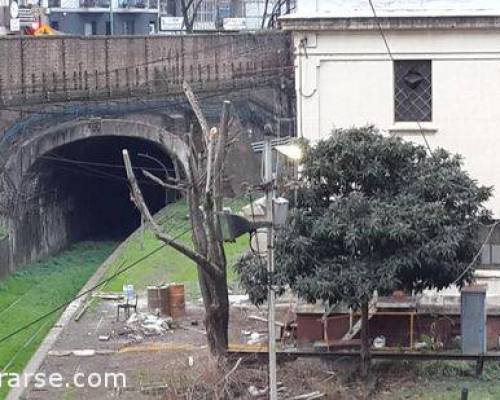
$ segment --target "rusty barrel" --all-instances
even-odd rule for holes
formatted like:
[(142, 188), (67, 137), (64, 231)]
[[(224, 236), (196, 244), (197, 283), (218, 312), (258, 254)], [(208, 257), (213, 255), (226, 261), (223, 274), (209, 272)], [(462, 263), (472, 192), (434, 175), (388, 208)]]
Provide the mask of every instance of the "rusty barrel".
[(170, 317), (175, 318), (181, 317), (185, 315), (185, 290), (184, 285), (178, 284), (171, 284), (168, 289), (168, 299), (170, 310)]
[(148, 310), (154, 313), (159, 310), (161, 314), (170, 315), (169, 297), (167, 284), (162, 286), (147, 286)]

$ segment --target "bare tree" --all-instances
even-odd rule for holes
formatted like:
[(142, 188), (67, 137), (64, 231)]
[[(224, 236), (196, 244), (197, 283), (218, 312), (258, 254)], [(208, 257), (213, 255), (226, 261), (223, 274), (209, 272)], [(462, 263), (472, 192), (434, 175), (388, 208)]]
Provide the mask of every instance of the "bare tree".
[(181, 11), (184, 22), (184, 26), (189, 33), (193, 32), (194, 25), (197, 15), (199, 9), (201, 5), (204, 0), (181, 0), (180, 3)]
[(269, 4), (269, 0), (265, 0), (263, 14), (261, 25), (261, 29), (264, 29), (267, 17), (267, 13)]
[(132, 199), (144, 218), (149, 223), (157, 238), (186, 256), (197, 264), (199, 283), (205, 308), (205, 321), (208, 343), (212, 353), (218, 356), (222, 355), (227, 351), (229, 309), (227, 279), (227, 263), (223, 245), (218, 236), (219, 228), (217, 214), (222, 211), (223, 203), (224, 162), (227, 148), (232, 141), (228, 134), (230, 124), (229, 115), (230, 102), (224, 101), (219, 128), (208, 129), (208, 124), (204, 117), (188, 84), (184, 83), (185, 92), (202, 127), (203, 140), (195, 141), (192, 128), (186, 144), (189, 149), (188, 166), (182, 183), (178, 181), (166, 182), (144, 170), (145, 175), (162, 186), (183, 191), (187, 199), (192, 230), (193, 248), (167, 234), (155, 221), (146, 204), (135, 176), (127, 150), (122, 151), (130, 186)]

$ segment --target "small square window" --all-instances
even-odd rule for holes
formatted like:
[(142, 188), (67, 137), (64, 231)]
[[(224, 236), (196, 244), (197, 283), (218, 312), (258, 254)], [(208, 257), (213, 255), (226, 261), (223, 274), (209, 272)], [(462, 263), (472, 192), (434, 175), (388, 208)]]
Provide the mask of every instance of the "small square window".
[(395, 122), (427, 122), (432, 120), (432, 69), (430, 60), (400, 60), (394, 62), (394, 86)]
[(491, 258), (492, 249), (490, 244), (485, 244), (482, 248), (481, 253), (482, 251), (481, 258), (481, 264), (484, 265), (488, 265), (492, 264), (492, 256)]
[(495, 264), (496, 265), (500, 264), (500, 245), (492, 244), (491, 247), (491, 264)]

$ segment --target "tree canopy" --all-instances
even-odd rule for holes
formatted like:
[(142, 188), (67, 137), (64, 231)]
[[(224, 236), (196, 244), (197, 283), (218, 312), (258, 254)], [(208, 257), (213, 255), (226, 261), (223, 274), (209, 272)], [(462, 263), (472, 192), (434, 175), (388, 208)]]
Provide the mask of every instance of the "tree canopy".
[[(394, 137), (383, 136), (373, 127), (334, 130), (331, 136), (306, 150), (297, 205), (291, 213), (289, 224), (279, 232), (276, 242), (276, 269), (275, 284), (288, 285), (301, 297), (311, 302), (322, 300), (331, 304), (343, 302), (356, 308), (367, 303), (375, 290), (381, 295), (390, 295), (394, 290), (421, 291), (428, 288), (443, 289), (458, 279), (458, 285), (472, 278), (473, 268), (468, 268), (480, 246), (478, 234), (481, 224), (489, 223), (490, 215), (483, 204), (491, 195), (491, 188), (481, 186), (463, 170), (461, 157), (438, 148), (430, 155), (425, 147)], [(256, 256), (247, 256), (241, 260), (238, 266), (243, 284), (254, 302), (259, 303), (265, 299), (266, 276), (263, 265)]]

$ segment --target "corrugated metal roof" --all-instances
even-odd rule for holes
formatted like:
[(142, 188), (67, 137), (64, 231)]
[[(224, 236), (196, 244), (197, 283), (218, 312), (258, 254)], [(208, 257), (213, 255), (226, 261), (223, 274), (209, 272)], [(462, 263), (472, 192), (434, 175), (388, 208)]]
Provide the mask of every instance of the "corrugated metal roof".
[[(500, 0), (372, 0), (379, 16), (392, 16), (396, 17), (407, 16), (463, 16), (500, 15)], [(298, 4), (297, 13), (293, 16), (304, 18), (313, 17), (326, 16), (337, 17), (369, 17), (373, 16), (368, 0), (298, 0)]]

